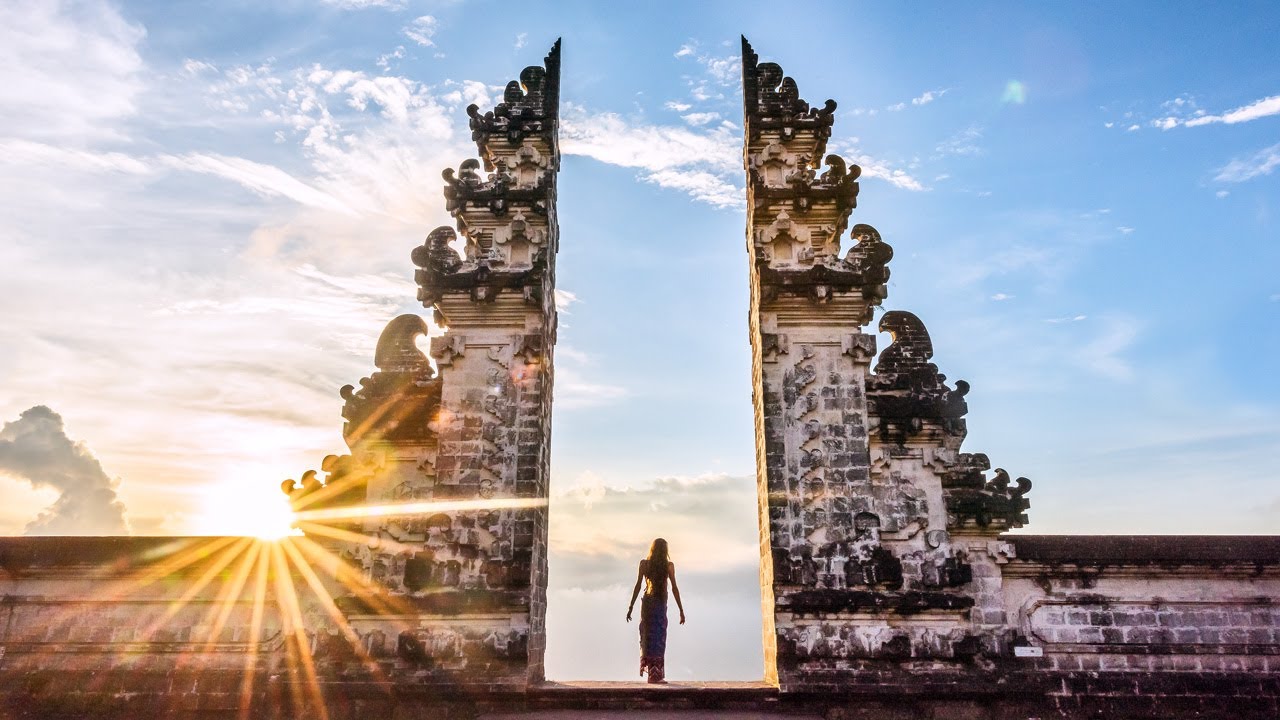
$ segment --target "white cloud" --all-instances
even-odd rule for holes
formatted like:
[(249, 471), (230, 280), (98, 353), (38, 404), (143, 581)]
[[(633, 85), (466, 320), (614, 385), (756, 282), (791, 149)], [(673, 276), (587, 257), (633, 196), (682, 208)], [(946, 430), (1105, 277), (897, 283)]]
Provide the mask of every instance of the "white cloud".
[(1081, 314), (1048, 319), (1046, 318), (1044, 322), (1052, 324), (1070, 323), (1083, 321), (1087, 319), (1087, 315)]
[(1165, 103), (1163, 107), (1176, 113), (1151, 121), (1153, 126), (1166, 130), (1179, 126), (1194, 127), (1212, 124), (1237, 124), (1280, 114), (1280, 95), (1273, 95), (1256, 101), (1221, 114), (1211, 115), (1200, 109), (1196, 109), (1188, 115), (1185, 111), (1194, 107), (1194, 101), (1189, 102), (1181, 98)]
[[(0, 218), (0, 311), (12, 320), (0, 328), (0, 374), (23, 378), (22, 387), (0, 398), (0, 413), (12, 418), (24, 408), (44, 403), (75, 419), (106, 467), (126, 478), (118, 491), (136, 527), (155, 532), (225, 531), (216, 518), (205, 518), (196, 489), (235, 475), (275, 499), (279, 481), (342, 449), (338, 388), (368, 374), (381, 325), (405, 310), (421, 312), (407, 255), (429, 228), (450, 222), (437, 191), (440, 170), (474, 154), (458, 104), (487, 96), (485, 85), (465, 81), (432, 89), (407, 79), (315, 65), (282, 70), (267, 62), (222, 68), (195, 59), (165, 72), (124, 63), (113, 76), (106, 47), (127, 58), (135, 52), (128, 43), (108, 45), (113, 24), (90, 4), (74, 18), (50, 15), (71, 28), (51, 29), (51, 38), (78, 38), (60, 53), (31, 52), (23, 58), (63, 76), (48, 81), (55, 94), (66, 92), (65, 108), (47, 117), (0, 112), (0, 183), (7, 191)], [(13, 532), (55, 498), (32, 496), (19, 514), (4, 514), (5, 532)], [(126, 127), (147, 143), (98, 145), (124, 136)], [(218, 128), (218, 133), (179, 133), (190, 126)], [(104, 62), (86, 68), (80, 53)], [(96, 320), (85, 321), (84, 307), (93, 307)], [(99, 87), (117, 94), (98, 100)], [(0, 42), (0, 57), (16, 45)], [(146, 76), (153, 87), (134, 90)], [(157, 123), (167, 131), (145, 135)], [(0, 36), (15, 25), (0, 22)]]
[(1134, 232), (1134, 228), (1126, 226), (1119, 226), (1115, 229), (1119, 232), (1124, 235), (1128, 235)]
[(929, 189), (907, 171), (888, 162), (863, 153), (857, 146), (858, 138), (852, 138), (851, 140), (834, 142), (829, 145), (830, 150), (845, 158), (849, 163), (858, 165), (861, 169), (861, 177), (882, 180), (900, 189), (912, 191), (925, 191)]
[(913, 191), (923, 191), (928, 189), (909, 173), (897, 168), (892, 168), (868, 156), (860, 155), (853, 158), (862, 169), (862, 178), (876, 178), (884, 180), (901, 189)]
[(1220, 190), (1215, 193), (1216, 197), (1220, 199), (1224, 198), (1230, 195), (1230, 192), (1226, 190)]
[(405, 47), (401, 45), (396, 47), (392, 52), (380, 55), (375, 64), (384, 71), (389, 71), (392, 60), (397, 60), (404, 59), (406, 55)]
[[(1088, 370), (1112, 380), (1125, 381), (1132, 379), (1133, 375), (1132, 365), (1122, 356), (1130, 347), (1137, 336), (1137, 325), (1130, 320), (1119, 318), (1110, 318), (1105, 320), (1100, 334), (1085, 344), (1076, 356), (1076, 361)], [(1073, 319), (1083, 319), (1083, 315)]]
[(943, 96), (949, 89), (940, 89), (925, 92), (919, 96), (911, 100), (911, 104), (914, 105), (919, 106), (927, 104)]
[(155, 170), (144, 160), (119, 152), (104, 152), (78, 149), (22, 140), (0, 140), (0, 165), (31, 167), (61, 168), (83, 173), (107, 172), (140, 175), (150, 174)]
[(721, 176), (701, 170), (667, 169), (654, 171), (647, 174), (643, 178), (645, 182), (656, 184), (662, 187), (678, 190), (686, 193), (696, 200), (721, 208), (731, 208), (744, 207), (745, 197), (743, 189), (725, 180)]
[(1214, 179), (1219, 182), (1226, 182), (1239, 183), (1261, 176), (1270, 175), (1275, 168), (1280, 167), (1280, 143), (1263, 149), (1248, 158), (1234, 159), (1220, 170)]
[(1126, 132), (1132, 132), (1140, 130), (1140, 126), (1137, 124), (1132, 124), (1126, 128)]
[(885, 109), (891, 112), (903, 111), (906, 107), (906, 102), (900, 102), (895, 104), (887, 106)]
[(678, 112), (684, 112), (692, 108), (692, 105), (686, 103), (674, 101), (669, 101), (664, 104), (666, 109), (672, 110)]
[[(630, 567), (643, 553), (656, 530), (669, 540), (679, 566), (688, 571), (712, 571), (735, 565), (754, 567), (759, 563), (759, 541), (754, 520), (756, 488), (755, 478), (711, 475), (660, 478), (634, 487), (616, 487), (598, 473), (588, 471), (569, 484), (553, 483), (552, 505), (559, 507), (571, 506), (575, 509), (552, 514), (553, 552), (625, 560)], [(581, 567), (568, 584), (591, 588), (607, 582), (605, 578), (596, 578), (588, 567)], [(657, 515), (661, 515), (661, 530), (653, 526)]]
[(682, 115), (682, 119), (692, 126), (700, 126), (705, 125), (720, 118), (720, 114), (716, 112), (699, 112)]
[(684, 44), (674, 53), (674, 57), (678, 58), (692, 55), (695, 51), (695, 46), (690, 44)]
[(528, 32), (522, 32), (517, 35), (515, 41), (514, 45), (514, 49), (517, 50), (521, 49), (527, 45)]
[(115, 7), (104, 2), (91, 0), (71, 6), (61, 3), (0, 3), (0, 67), (4, 67), (4, 82), (0, 82), (0, 136), (82, 145), (95, 140), (123, 138), (122, 121), (135, 115), (143, 88), (142, 75), (144, 68), (138, 49), (146, 34), (144, 28), (126, 21)]
[(591, 381), (583, 377), (579, 369), (569, 364), (562, 363), (557, 366), (554, 388), (554, 396), (557, 409), (564, 409), (568, 410), (590, 408), (612, 405), (628, 397), (632, 393), (625, 387), (602, 382)]
[(974, 124), (955, 133), (937, 145), (935, 151), (938, 156), (976, 156), (982, 153), (980, 142), (983, 136), (983, 129)]
[(357, 10), (371, 8), (382, 8), (396, 11), (405, 9), (407, 6), (407, 0), (321, 0), (324, 4), (344, 10)]
[(116, 490), (117, 483), (106, 474), (97, 458), (81, 443), (71, 440), (66, 434), (62, 416), (45, 406), (34, 406), (24, 411), (17, 420), (5, 423), (0, 430), (0, 473), (27, 481), (35, 488), (50, 488), (58, 493), (57, 500), (26, 525), (26, 535), (111, 535), (128, 534), (124, 505), (119, 501)]
[(230, 180), (265, 196), (283, 196), (305, 205), (330, 210), (348, 215), (354, 215), (353, 211), (338, 199), (303, 182), (276, 167), (241, 158), (210, 154), (192, 153), (181, 156), (166, 156), (163, 160), (175, 167), (199, 173), (211, 174)]
[(1109, 129), (1113, 127), (1115, 123), (1113, 122), (1104, 122), (1104, 127)]
[(1187, 120), (1184, 124), (1188, 127), (1192, 127), (1214, 123), (1235, 124), (1280, 114), (1280, 95), (1275, 95), (1258, 100), (1248, 105), (1240, 107), (1220, 115), (1204, 115)]
[(564, 154), (587, 156), (608, 164), (639, 169), (643, 181), (684, 192), (698, 201), (721, 207), (743, 207), (744, 193), (741, 187), (740, 138), (730, 128), (723, 125), (697, 130), (689, 128), (652, 125), (633, 125), (615, 113), (590, 114), (580, 106), (567, 104), (561, 123), (561, 147)]
[(430, 47), (435, 45), (433, 38), (439, 28), (439, 24), (436, 18), (430, 15), (423, 15), (413, 20), (409, 25), (402, 28), (403, 34), (421, 46)]
[(1012, 299), (1016, 296), (1010, 294), (1002, 293), (997, 293), (992, 295), (990, 299), (994, 301), (1003, 301)]
[(557, 288), (554, 292), (555, 302), (557, 310), (562, 313), (569, 314), (568, 308), (582, 301), (575, 293), (567, 290)]

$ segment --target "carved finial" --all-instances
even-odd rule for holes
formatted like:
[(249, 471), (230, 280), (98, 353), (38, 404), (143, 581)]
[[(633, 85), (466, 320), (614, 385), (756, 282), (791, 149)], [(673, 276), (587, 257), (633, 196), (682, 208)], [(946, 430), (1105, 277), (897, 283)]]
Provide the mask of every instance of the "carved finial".
[(422, 317), (414, 314), (404, 314), (393, 319), (382, 332), (376, 347), (374, 364), (382, 371), (397, 371), (426, 372), (429, 376), (433, 374), (426, 356), (416, 345), (416, 337), (429, 335), (428, 325)]
[(480, 149), (481, 155), (487, 157), (486, 146), (493, 137), (505, 137), (512, 145), (519, 145), (526, 135), (543, 135), (555, 146), (559, 99), (561, 41), (557, 39), (541, 65), (528, 66), (521, 71), (519, 79), (508, 82), (503, 93), (503, 100), (491, 112), (481, 113), (475, 105), (467, 107), (473, 137)]
[(742, 51), (745, 129), (748, 139), (757, 138), (762, 130), (779, 130), (784, 137), (790, 137), (799, 128), (809, 128), (814, 130), (818, 144), (816, 156), (820, 156), (834, 120), (835, 100), (828, 99), (821, 108), (813, 108), (801, 98), (795, 80), (785, 75), (781, 66), (775, 63), (758, 63), (758, 57), (747, 40), (742, 37)]
[(929, 334), (922, 321), (915, 315), (907, 311), (895, 310), (886, 313), (881, 319), (878, 329), (891, 335), (891, 343), (882, 353), (874, 369), (875, 373), (899, 373), (926, 366), (934, 354)]
[(429, 424), (439, 405), (441, 385), (425, 354), (416, 345), (417, 337), (428, 334), (428, 325), (418, 315), (406, 314), (394, 318), (382, 332), (376, 348), (375, 363), (380, 370), (362, 379), (358, 390), (349, 385), (342, 388), (341, 395), (344, 400), (343, 417), (348, 421), (343, 433), (350, 447), (367, 440), (380, 441), (418, 440), (430, 434)]

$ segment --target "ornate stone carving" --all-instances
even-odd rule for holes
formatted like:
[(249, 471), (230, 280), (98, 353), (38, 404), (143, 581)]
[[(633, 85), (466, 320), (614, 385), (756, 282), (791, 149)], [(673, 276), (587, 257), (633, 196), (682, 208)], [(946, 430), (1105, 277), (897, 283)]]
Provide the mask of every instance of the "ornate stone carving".
[(530, 66), (521, 71), (519, 81), (513, 80), (506, 85), (502, 101), (491, 111), (481, 114), (478, 105), (472, 104), (467, 109), (473, 139), (487, 160), (486, 150), (495, 138), (504, 138), (509, 145), (518, 146), (530, 135), (539, 135), (555, 146), (559, 103), (560, 50), (562, 43), (558, 39), (544, 60), (544, 66)]
[(743, 37), (742, 42), (744, 113), (748, 126), (749, 138), (758, 137), (762, 130), (775, 130), (785, 137), (790, 137), (799, 129), (810, 130), (820, 140), (815, 155), (820, 155), (833, 126), (836, 101), (828, 99), (821, 108), (813, 108), (799, 96), (798, 87), (792, 78), (786, 77), (781, 67), (775, 63), (760, 63), (749, 42)]
[(965, 429), (963, 417), (968, 411), (963, 398), (970, 388), (964, 381), (957, 381), (955, 390), (946, 385), (946, 378), (930, 360), (933, 354), (932, 344), (924, 324), (913, 314), (903, 311), (890, 311), (883, 316), (879, 324), (880, 331), (890, 333), (893, 341), (881, 354), (872, 374), (867, 378), (867, 395), (870, 415), (878, 426), (880, 437), (885, 440), (902, 441), (923, 429), (925, 423), (937, 424), (948, 434), (963, 436)]
[(325, 475), (322, 482), (316, 470), (306, 470), (298, 480), (288, 479), (281, 483), (281, 489), (289, 498), (291, 507), (296, 511), (308, 511), (359, 506), (366, 502), (368, 481), (382, 466), (376, 454), (364, 452), (359, 459), (352, 455), (328, 455), (322, 460), (320, 468)]
[(416, 345), (416, 338), (429, 334), (426, 322), (418, 315), (402, 315), (389, 322), (378, 342), (375, 358), (379, 371), (361, 380), (359, 391), (350, 385), (342, 387), (341, 395), (345, 401), (343, 416), (347, 421), (344, 427), (344, 436), (351, 447), (367, 442), (421, 442), (432, 434), (430, 425), (440, 404), (441, 385), (426, 357)]

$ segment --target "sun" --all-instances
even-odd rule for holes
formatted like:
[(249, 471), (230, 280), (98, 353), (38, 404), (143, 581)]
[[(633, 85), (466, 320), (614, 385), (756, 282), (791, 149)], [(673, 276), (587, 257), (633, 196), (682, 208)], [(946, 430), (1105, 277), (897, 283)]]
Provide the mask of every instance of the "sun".
[(262, 540), (273, 541), (301, 533), (294, 527), (295, 519), (287, 497), (279, 490), (279, 484), (248, 479), (244, 480), (230, 480), (201, 488), (198, 503), (199, 511), (192, 528), (197, 534), (254, 537)]

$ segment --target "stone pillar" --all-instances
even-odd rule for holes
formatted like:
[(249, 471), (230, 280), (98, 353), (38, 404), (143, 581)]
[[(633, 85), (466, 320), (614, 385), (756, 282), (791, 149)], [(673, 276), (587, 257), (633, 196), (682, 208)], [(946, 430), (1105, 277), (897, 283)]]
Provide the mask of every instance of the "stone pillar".
[[(799, 97), (797, 86), (775, 63), (761, 63), (743, 38), (743, 78), (751, 305), (749, 317), (754, 381), (766, 677), (787, 692), (838, 688), (869, 667), (900, 667), (916, 658), (962, 660), (995, 646), (1000, 580), (994, 558), (977, 569), (968, 560), (978, 547), (1000, 556), (996, 533), (1025, 521), (1024, 479), (1012, 491), (1002, 471), (988, 484), (985, 457), (957, 453), (964, 434), (964, 383), (952, 390), (928, 359), (933, 355), (926, 330), (915, 316), (899, 311), (884, 314), (879, 329), (895, 337), (872, 372), (876, 338), (862, 331), (885, 296), (892, 250), (871, 225), (848, 226), (858, 193), (859, 168), (824, 152), (834, 121), (835, 101), (815, 109)], [(987, 626), (988, 635), (977, 639), (974, 630)], [(851, 243), (841, 255), (846, 229)]]
[(308, 533), (320, 536), (325, 528), (308, 527), (305, 520), (336, 505), (365, 504), (368, 518), (336, 523), (361, 534), (338, 549), (358, 570), (366, 586), (348, 588), (338, 602), (375, 657), (393, 657), (392, 670), (429, 684), (520, 689), (544, 679), (547, 524), (553, 349), (556, 335), (555, 258), (558, 242), (556, 203), (559, 41), (541, 66), (531, 66), (507, 86), (501, 103), (483, 115), (474, 104), (467, 109), (480, 156), (444, 172), (446, 206), (457, 226), (436, 228), (413, 254), (420, 299), (446, 331), (429, 343), (439, 376), (415, 343), (428, 330), (424, 319), (410, 314), (391, 321), (378, 344), (378, 372), (343, 391), (349, 456), (325, 459), (329, 474), (323, 487), (311, 472), (300, 489), (287, 482)]

